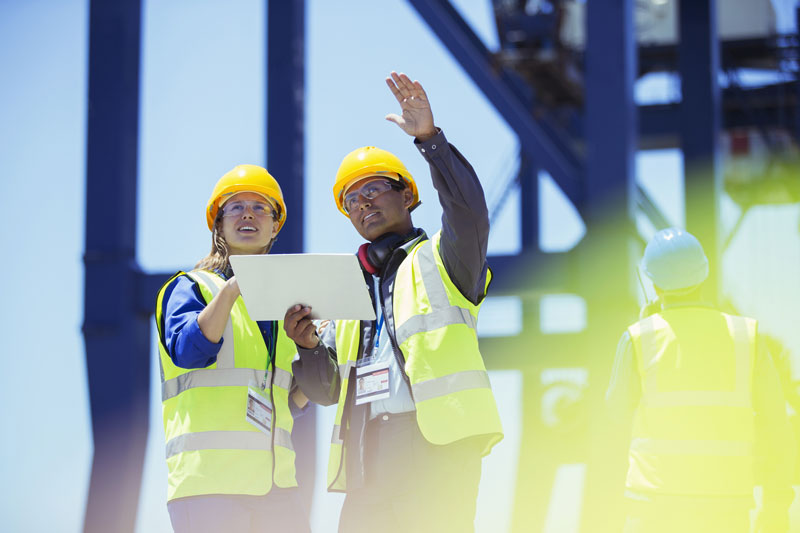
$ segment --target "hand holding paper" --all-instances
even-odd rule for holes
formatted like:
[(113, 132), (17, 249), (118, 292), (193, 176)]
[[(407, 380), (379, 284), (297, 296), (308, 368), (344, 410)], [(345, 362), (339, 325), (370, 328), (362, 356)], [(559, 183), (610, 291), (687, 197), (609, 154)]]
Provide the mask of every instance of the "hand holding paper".
[(316, 332), (316, 328), (309, 316), (312, 308), (299, 305), (295, 305), (287, 310), (284, 319), (284, 329), (288, 337), (294, 341), (297, 345), (303, 348), (310, 349), (316, 347), (319, 342)]

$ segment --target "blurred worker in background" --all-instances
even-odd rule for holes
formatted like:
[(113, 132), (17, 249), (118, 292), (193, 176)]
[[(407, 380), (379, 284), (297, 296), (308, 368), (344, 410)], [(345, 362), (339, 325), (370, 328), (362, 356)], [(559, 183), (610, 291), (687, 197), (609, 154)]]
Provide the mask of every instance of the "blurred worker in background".
[[(287, 333), (298, 345), (299, 360), (294, 363), (295, 376), (304, 393), (313, 401), (325, 405), (338, 404), (328, 470), (328, 490), (347, 493), (338, 526), (343, 532), (407, 531), (472, 531), (483, 456), (503, 437), (500, 419), (478, 344), (476, 329), (477, 315), (492, 276), (486, 262), (489, 221), (482, 188), (471, 166), (435, 125), (427, 96), (420, 83), (394, 71), (386, 82), (402, 108), (402, 116), (392, 114), (385, 117), (407, 132), (430, 167), (432, 180), (443, 208), (442, 229), (429, 238), (423, 230), (413, 226), (410, 213), (419, 203), (417, 185), (403, 163), (389, 152), (370, 146), (355, 150), (342, 161), (333, 188), (335, 204), (367, 242), (357, 251), (376, 310), (377, 321), (331, 321), (318, 337), (307, 306), (289, 308), (284, 323)], [(354, 385), (363, 380), (363, 389)]]
[(792, 358), (789, 350), (786, 345), (775, 336), (761, 333), (760, 338), (763, 340), (767, 350), (770, 354), (779, 376), (783, 393), (787, 402), (795, 413), (800, 413), (800, 390), (798, 390), (799, 383), (794, 377)]
[(756, 518), (756, 532), (786, 532), (788, 528), (788, 509), (793, 497), (791, 479), (794, 450), (777, 371), (758, 334), (756, 320), (723, 313), (701, 302), (700, 287), (708, 274), (708, 261), (698, 240), (686, 231), (674, 228), (659, 231), (645, 248), (643, 270), (653, 280), (662, 309), (630, 326), (619, 342), (607, 399), (610, 408), (624, 421), (623, 426), (631, 428), (626, 487), (626, 533), (678, 532), (745, 533), (750, 531), (749, 512), (753, 505), (754, 465), (758, 465), (758, 479), (763, 481), (763, 504)]
[(278, 182), (261, 166), (239, 165), (224, 175), (215, 186), (206, 210), (207, 224), (212, 233), (211, 252), (190, 272), (178, 272), (159, 290), (156, 308), (162, 383), (162, 397), (168, 473), (168, 511), (175, 532), (309, 531), (308, 519), (297, 494), (292, 440), (293, 414), (297, 414), (307, 401), (293, 383), (291, 362), (297, 351), (279, 322), (255, 322), (249, 317), (229, 262), (230, 255), (268, 253), (286, 219), (286, 207)]
[(795, 444), (795, 460), (792, 481), (794, 485), (800, 483), (800, 416), (800, 393), (798, 381), (794, 378), (794, 374), (791, 354), (788, 348), (776, 337), (762, 333), (760, 337), (771, 356), (780, 380), (783, 394), (788, 405), (788, 417)]

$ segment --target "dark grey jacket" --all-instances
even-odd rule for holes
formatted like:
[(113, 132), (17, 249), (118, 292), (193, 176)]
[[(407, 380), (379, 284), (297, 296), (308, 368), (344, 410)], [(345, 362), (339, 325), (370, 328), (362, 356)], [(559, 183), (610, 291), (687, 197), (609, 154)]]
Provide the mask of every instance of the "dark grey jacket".
[[(472, 167), (456, 148), (448, 143), (440, 129), (437, 135), (425, 142), (415, 140), (415, 144), (430, 166), (431, 177), (443, 209), (440, 253), (449, 277), (466, 298), (477, 304), (484, 298), (488, 265), (486, 259), (489, 225), (488, 213), (482, 187)], [(335, 346), (335, 323), (331, 322), (321, 334), (320, 344), (311, 350), (298, 347), (299, 359), (293, 363), (293, 374), (299, 386), (310, 400), (321, 405), (331, 405), (339, 401), (340, 379)], [(351, 385), (347, 393), (342, 423), (342, 438), (345, 442), (348, 489), (363, 486), (364, 433), (370, 405), (356, 406), (353, 400), (354, 389)], [(428, 238), (424, 231), (416, 228), (414, 237), (392, 253), (380, 274), (380, 294), (375, 295), (370, 274), (363, 274), (373, 302), (378, 298), (382, 304), (386, 327), (400, 368), (404, 368), (403, 357), (396, 342), (392, 302), (394, 278), (399, 266), (416, 243)], [(363, 321), (362, 327), (359, 358), (371, 349), (376, 325), (374, 321)]]

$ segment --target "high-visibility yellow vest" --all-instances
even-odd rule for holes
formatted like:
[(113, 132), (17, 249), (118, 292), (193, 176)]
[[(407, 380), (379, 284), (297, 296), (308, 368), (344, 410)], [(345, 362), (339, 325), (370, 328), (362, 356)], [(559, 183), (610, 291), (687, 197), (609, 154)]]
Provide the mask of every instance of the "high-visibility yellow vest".
[[(291, 363), (296, 352), (295, 345), (286, 335), (280, 322), (277, 328), (276, 354), (274, 368), (267, 369), (268, 351), (257, 323), (250, 318), (241, 297), (236, 300), (223, 334), (223, 342), (215, 363), (200, 369), (182, 369), (173, 363), (164, 345), (164, 334), (162, 330), (163, 296), (174, 277), (159, 290), (155, 314), (160, 336), (159, 348), (162, 378), (162, 401), (168, 475), (168, 499), (207, 494), (263, 495), (271, 490), (273, 483), (280, 487), (293, 487), (297, 485), (295, 477), (295, 455), (291, 438), (293, 420), (289, 408), (289, 392), (292, 382)], [(245, 417), (249, 385), (261, 386), (266, 375), (266, 397), (273, 397), (273, 427), (269, 436), (246, 421)], [(199, 270), (188, 273), (180, 272), (174, 276), (186, 275), (197, 283), (207, 304), (222, 288), (225, 281), (216, 274)]]
[[(484, 437), (484, 456), (503, 438), (501, 422), (482, 357), (479, 351), (476, 329), (480, 304), (476, 305), (464, 297), (449, 278), (439, 253), (440, 231), (429, 240), (421, 241), (414, 246), (399, 267), (393, 285), (393, 301), (394, 333), (405, 361), (405, 371), (408, 376), (415, 405), (417, 422), (424, 437), (433, 444), (445, 445), (467, 437)], [(351, 372), (355, 368), (360, 350), (361, 321), (336, 321), (336, 344), (341, 386), (329, 459), (328, 486), (331, 491), (346, 491), (345, 449), (341, 427)], [(489, 270), (486, 281), (487, 287), (492, 277)]]
[(634, 417), (627, 483), (629, 489), (663, 494), (732, 496), (753, 494), (753, 468), (754, 421), (751, 390), (756, 348), (756, 321), (700, 307), (680, 307), (666, 310), (637, 322), (629, 328), (642, 388), (641, 400)]

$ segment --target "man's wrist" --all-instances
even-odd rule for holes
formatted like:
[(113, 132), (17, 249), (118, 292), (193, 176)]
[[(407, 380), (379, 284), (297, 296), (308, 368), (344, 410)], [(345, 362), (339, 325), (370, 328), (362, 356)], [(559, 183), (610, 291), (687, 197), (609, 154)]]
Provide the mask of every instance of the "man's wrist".
[(416, 138), (419, 142), (426, 142), (435, 136), (438, 132), (439, 131), (435, 128), (429, 132), (426, 132), (422, 134), (417, 135)]
[(314, 337), (315, 341), (316, 341), (312, 346), (308, 347), (303, 344), (296, 342), (295, 343), (298, 348), (301, 348), (305, 350), (313, 350), (320, 346), (321, 342), (319, 338), (315, 332)]

